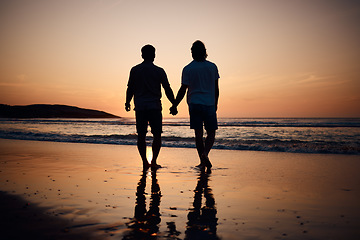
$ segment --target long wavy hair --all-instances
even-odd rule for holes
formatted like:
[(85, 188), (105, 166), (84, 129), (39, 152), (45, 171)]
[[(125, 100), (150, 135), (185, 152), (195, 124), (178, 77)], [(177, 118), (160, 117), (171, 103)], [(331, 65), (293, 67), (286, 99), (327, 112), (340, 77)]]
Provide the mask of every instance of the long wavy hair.
[(199, 40), (198, 40), (194, 42), (191, 48), (192, 56), (195, 61), (205, 61), (208, 55), (207, 54), (206, 49), (204, 43)]

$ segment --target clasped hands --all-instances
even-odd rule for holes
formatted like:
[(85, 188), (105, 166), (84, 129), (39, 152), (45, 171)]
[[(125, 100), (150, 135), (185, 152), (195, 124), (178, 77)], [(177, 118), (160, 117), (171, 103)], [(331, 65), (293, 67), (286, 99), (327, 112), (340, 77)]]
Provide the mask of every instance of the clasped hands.
[(173, 116), (177, 115), (178, 111), (177, 108), (178, 107), (174, 105), (171, 107), (170, 107), (169, 111), (170, 109), (170, 114), (174, 115)]

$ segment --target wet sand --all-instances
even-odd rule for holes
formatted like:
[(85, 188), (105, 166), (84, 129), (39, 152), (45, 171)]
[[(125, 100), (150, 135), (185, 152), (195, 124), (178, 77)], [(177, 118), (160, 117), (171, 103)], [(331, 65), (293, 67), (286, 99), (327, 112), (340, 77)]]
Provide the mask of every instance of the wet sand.
[(39, 239), (230, 239), (360, 239), (360, 179), (359, 175), (360, 163), (360, 156), (261, 152), (243, 151), (213, 150), (209, 156), (214, 166), (211, 172), (201, 172), (193, 167), (198, 163), (195, 149), (162, 148), (158, 161), (163, 167), (155, 172), (143, 170), (136, 146), (127, 146), (6, 140), (0, 139), (0, 189), (1, 231), (0, 239), (21, 239), (35, 237)]

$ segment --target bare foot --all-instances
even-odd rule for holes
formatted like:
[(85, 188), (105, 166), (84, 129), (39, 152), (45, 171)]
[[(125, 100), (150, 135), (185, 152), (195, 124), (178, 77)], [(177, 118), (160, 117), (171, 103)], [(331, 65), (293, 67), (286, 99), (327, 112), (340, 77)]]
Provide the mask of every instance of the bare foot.
[(200, 164), (195, 166), (197, 168), (201, 169), (205, 168), (205, 165), (202, 161)]
[(152, 163), (151, 166), (152, 169), (155, 169), (162, 168), (162, 166), (156, 163)]
[(208, 157), (208, 156), (203, 155), (202, 157), (202, 161), (207, 168), (209, 169), (213, 166), (212, 165)]

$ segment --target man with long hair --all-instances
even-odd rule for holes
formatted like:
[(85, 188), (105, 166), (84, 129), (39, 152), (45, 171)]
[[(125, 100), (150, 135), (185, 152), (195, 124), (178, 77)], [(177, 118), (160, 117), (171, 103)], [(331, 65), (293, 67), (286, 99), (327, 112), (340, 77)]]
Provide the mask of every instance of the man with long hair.
[[(216, 130), (218, 129), (217, 120), (217, 113), (219, 94), (219, 75), (217, 66), (213, 63), (206, 60), (207, 54), (205, 46), (203, 42), (197, 40), (192, 45), (191, 50), (193, 61), (183, 68), (182, 75), (181, 86), (178, 92), (174, 103), (170, 110), (174, 116), (177, 112), (177, 105), (181, 102), (187, 90), (187, 101), (189, 109), (190, 119), (190, 128), (195, 130), (196, 147), (200, 160), (200, 165), (197, 166), (201, 168), (207, 167), (209, 170), (212, 166), (208, 156), (211, 149), (214, 143)], [(203, 128), (204, 126), (207, 133), (205, 141), (203, 139)]]

